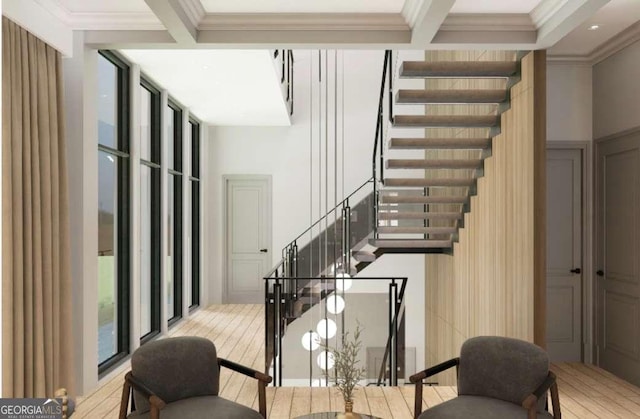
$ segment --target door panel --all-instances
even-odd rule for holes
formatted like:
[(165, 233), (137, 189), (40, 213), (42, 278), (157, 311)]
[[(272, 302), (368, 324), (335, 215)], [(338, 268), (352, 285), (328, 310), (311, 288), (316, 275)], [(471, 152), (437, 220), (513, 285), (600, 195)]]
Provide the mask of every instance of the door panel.
[(596, 156), (597, 196), (597, 230), (596, 235), (597, 257), (597, 269), (601, 271), (597, 277), (597, 329), (600, 366), (635, 384), (640, 386), (640, 290), (638, 274), (638, 255), (640, 196), (640, 134), (632, 134), (627, 136), (598, 143)]
[(570, 272), (582, 266), (582, 150), (568, 150), (548, 149), (547, 154), (547, 325), (547, 347), (552, 361), (582, 361), (582, 274)]
[(271, 239), (270, 234), (270, 183), (268, 178), (262, 177), (254, 178), (237, 178), (226, 179), (226, 247), (227, 251), (226, 290), (225, 302), (230, 303), (262, 303), (264, 299), (263, 277), (269, 269)]

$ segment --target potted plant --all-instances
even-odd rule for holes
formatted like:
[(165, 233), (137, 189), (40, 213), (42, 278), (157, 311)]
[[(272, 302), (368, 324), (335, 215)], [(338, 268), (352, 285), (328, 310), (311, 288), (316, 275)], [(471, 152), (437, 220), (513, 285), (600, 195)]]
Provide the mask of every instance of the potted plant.
[(343, 334), (340, 348), (329, 348), (327, 345), (326, 349), (331, 355), (334, 361), (335, 373), (331, 378), (335, 385), (339, 390), (345, 402), (345, 413), (338, 416), (340, 418), (357, 418), (361, 417), (357, 413), (353, 413), (353, 398), (354, 392), (358, 383), (365, 375), (365, 368), (359, 366), (360, 361), (358, 357), (362, 344), (360, 338), (362, 329), (358, 323), (352, 337), (347, 331)]

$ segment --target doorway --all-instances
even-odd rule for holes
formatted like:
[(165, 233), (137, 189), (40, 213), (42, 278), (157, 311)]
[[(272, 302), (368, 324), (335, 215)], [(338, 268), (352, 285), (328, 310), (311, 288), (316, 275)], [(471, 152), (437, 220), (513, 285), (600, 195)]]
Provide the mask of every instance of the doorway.
[(598, 142), (596, 148), (596, 223), (596, 268), (598, 365), (605, 369), (636, 385), (640, 385), (640, 276), (639, 272), (640, 232), (640, 130)]
[(584, 359), (583, 348), (583, 316), (586, 299), (584, 298), (585, 286), (584, 246), (586, 234), (585, 229), (585, 160), (586, 149), (581, 145), (553, 144), (547, 151), (547, 349), (553, 362), (580, 362)]
[(264, 285), (263, 276), (269, 271), (271, 259), (271, 177), (264, 175), (231, 175), (223, 177), (225, 186), (225, 262), (224, 303), (264, 303)]

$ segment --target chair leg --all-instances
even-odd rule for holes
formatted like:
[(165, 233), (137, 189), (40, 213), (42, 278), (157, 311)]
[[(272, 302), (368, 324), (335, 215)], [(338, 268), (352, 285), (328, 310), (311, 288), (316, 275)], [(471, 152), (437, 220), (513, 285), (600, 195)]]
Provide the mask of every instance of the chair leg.
[(130, 390), (130, 384), (125, 380), (122, 394), (120, 408), (119, 419), (126, 419), (129, 400)]
[(551, 385), (550, 389), (552, 402), (553, 415), (554, 419), (561, 419), (561, 412), (559, 398), (557, 383), (555, 382)]
[(414, 409), (414, 419), (418, 418), (422, 410), (422, 393), (423, 387), (422, 380), (416, 382), (415, 387)]
[(160, 411), (157, 406), (151, 405), (150, 414), (150, 419), (160, 419)]
[(258, 390), (259, 400), (259, 411), (263, 418), (267, 418), (266, 399), (266, 384), (262, 381), (257, 382), (259, 386)]

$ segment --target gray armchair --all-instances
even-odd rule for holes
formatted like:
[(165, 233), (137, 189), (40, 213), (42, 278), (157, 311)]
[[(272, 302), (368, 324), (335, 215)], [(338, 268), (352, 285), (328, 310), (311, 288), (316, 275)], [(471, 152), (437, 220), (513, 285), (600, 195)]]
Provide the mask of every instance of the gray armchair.
[[(218, 357), (214, 344), (207, 339), (196, 337), (177, 337), (164, 339), (148, 343), (134, 352), (131, 361), (132, 370), (125, 376), (119, 419), (204, 419), (208, 418), (235, 419), (266, 418), (266, 403), (265, 388), (272, 378), (257, 371)], [(218, 396), (219, 388), (219, 367), (225, 367), (258, 380), (259, 412)], [(131, 413), (127, 414), (130, 400), (131, 398)]]
[[(547, 353), (536, 345), (520, 340), (501, 337), (477, 337), (467, 340), (462, 346), (460, 356), (418, 373), (410, 377), (410, 381), (415, 384), (415, 409), (414, 418), (425, 419), (443, 419), (466, 418), (486, 419), (505, 418), (537, 419), (548, 418), (560, 419), (561, 415), (555, 374), (549, 371), (549, 361)], [(458, 379), (458, 397), (431, 408), (422, 413), (422, 380), (446, 370), (456, 366)], [(552, 395), (553, 416), (546, 411), (547, 391)]]

